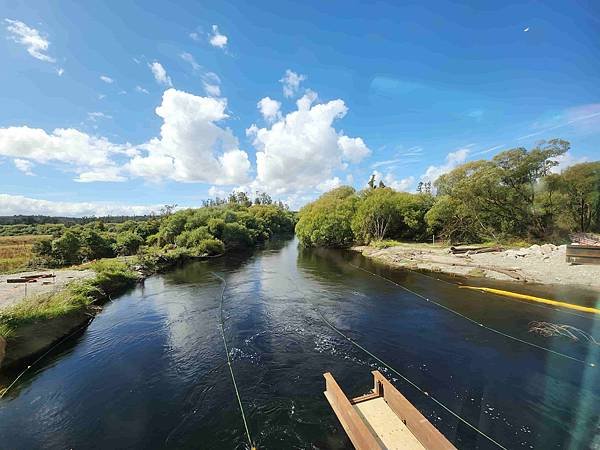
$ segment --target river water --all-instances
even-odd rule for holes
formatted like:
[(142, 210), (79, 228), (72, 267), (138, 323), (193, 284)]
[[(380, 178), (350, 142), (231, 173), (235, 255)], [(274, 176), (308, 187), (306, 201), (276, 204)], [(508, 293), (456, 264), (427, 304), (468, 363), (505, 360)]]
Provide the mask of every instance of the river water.
[[(228, 369), (219, 323), (222, 286), (215, 273), (227, 280), (223, 300), (224, 329), (250, 432), (259, 449), (339, 449), (352, 447), (323, 395), (323, 373), (330, 370), (349, 396), (366, 393), (372, 385), (371, 370), (378, 369), (459, 448), (498, 448), (328, 327), (324, 318), (506, 448), (566, 449), (600, 448), (600, 345), (559, 337), (544, 337), (528, 333), (528, 323), (534, 320), (573, 325), (600, 340), (600, 319), (584, 313), (569, 312), (458, 288), (455, 279), (438, 279), (419, 273), (385, 268), (347, 251), (298, 249), (297, 240), (276, 241), (253, 253), (194, 263), (156, 277), (109, 303), (86, 329), (59, 347), (31, 369), (0, 403), (0, 449), (174, 448), (215, 449), (246, 448), (247, 440)], [(587, 305), (600, 304), (597, 294), (571, 288), (523, 286), (485, 281), (483, 285), (528, 292)], [(440, 304), (434, 304), (384, 279), (390, 279)], [(5, 374), (5, 381), (15, 374)]]

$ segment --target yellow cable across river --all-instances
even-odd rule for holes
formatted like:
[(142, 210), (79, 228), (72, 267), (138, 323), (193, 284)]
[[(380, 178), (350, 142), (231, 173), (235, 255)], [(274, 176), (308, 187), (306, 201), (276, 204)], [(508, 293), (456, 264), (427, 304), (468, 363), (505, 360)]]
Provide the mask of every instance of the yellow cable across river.
[(500, 295), (524, 300), (547, 304), (570, 309), (596, 314), (600, 314), (600, 309), (578, 305), (566, 302), (542, 298), (529, 295), (516, 293), (492, 288), (472, 286), (465, 286), (463, 285), (458, 287), (492, 293)]

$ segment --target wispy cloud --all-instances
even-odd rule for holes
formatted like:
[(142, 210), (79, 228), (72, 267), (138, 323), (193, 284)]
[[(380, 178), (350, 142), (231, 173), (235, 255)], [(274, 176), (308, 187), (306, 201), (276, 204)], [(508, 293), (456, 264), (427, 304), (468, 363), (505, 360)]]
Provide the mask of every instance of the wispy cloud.
[(289, 69), (287, 69), (282, 79), (278, 80), (283, 84), (283, 92), (284, 96), (288, 98), (292, 97), (299, 91), (300, 85), (302, 81), (306, 80), (306, 76), (295, 72)]
[(5, 19), (7, 32), (11, 33), (10, 39), (24, 46), (29, 54), (33, 57), (39, 60), (54, 63), (56, 60), (52, 57), (46, 54), (50, 44), (49, 40), (36, 29), (28, 26), (24, 23), (20, 21), (9, 19)]
[(519, 137), (515, 140), (522, 140), (541, 135), (553, 130), (569, 126), (574, 126), (575, 131), (584, 133), (595, 132), (600, 132), (600, 103), (596, 103), (569, 108), (560, 114), (554, 117), (549, 121), (539, 123), (535, 122), (534, 127), (542, 129)]
[(30, 160), (16, 158), (12, 161), (17, 169), (26, 175), (31, 176), (36, 175), (32, 172), (33, 164)]
[(88, 120), (96, 122), (94, 121), (96, 121), (100, 119), (112, 119), (112, 116), (106, 114), (102, 112), (89, 112), (88, 115)]
[(376, 162), (371, 166), (373, 169), (384, 166), (396, 164), (404, 160), (400, 158), (397, 159), (385, 160)]
[(193, 70), (198, 71), (201, 69), (201, 68), (200, 64), (198, 64), (193, 55), (187, 52), (184, 52), (180, 54), (181, 59), (182, 59), (188, 63), (192, 66)]
[(98, 78), (102, 81), (108, 84), (111, 84), (115, 81), (112, 78), (105, 75), (102, 75)]
[(212, 46), (217, 47), (223, 49), (225, 48), (228, 42), (228, 37), (220, 32), (217, 25), (213, 25), (212, 28), (212, 33), (209, 37), (209, 41)]
[(141, 93), (145, 94), (149, 94), (149, 91), (143, 87), (138, 85), (135, 87), (135, 91)]
[(155, 79), (158, 83), (169, 87), (173, 86), (171, 78), (168, 75), (166, 71), (162, 65), (158, 61), (154, 61), (154, 62), (148, 65), (151, 70)]
[(474, 156), (487, 154), (499, 149), (500, 149), (506, 146), (503, 144), (499, 145), (497, 145), (472, 154)]

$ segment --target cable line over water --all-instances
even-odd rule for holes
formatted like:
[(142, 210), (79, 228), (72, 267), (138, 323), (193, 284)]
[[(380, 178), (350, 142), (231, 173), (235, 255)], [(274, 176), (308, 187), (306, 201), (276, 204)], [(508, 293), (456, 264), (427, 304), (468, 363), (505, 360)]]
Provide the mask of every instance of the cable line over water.
[(507, 450), (507, 448), (479, 429), (450, 408), (423, 389), (418, 385), (389, 364), (371, 352), (353, 339), (346, 335), (328, 320), (323, 314), (317, 305), (310, 301), (302, 292), (295, 281), (288, 277), (296, 286), (296, 290), (300, 293), (305, 302), (312, 306), (313, 310), (319, 315), (326, 325), (354, 346), (365, 353), (379, 363), (398, 376), (422, 394), (427, 397), (454, 417), (480, 435), (502, 450)]
[(373, 276), (383, 279), (408, 292), (428, 302), (436, 305), (454, 314), (467, 320), (472, 323), (489, 331), (503, 336), (507, 338), (536, 348), (553, 354), (560, 357), (572, 360), (591, 367), (595, 367), (595, 363), (589, 363), (586, 361), (539, 345), (508, 334), (479, 322), (455, 310), (422, 295), (388, 278), (348, 262), (348, 264), (356, 269), (363, 271)]
[(238, 403), (249, 447), (253, 450), (255, 449), (250, 433), (246, 417), (241, 399), (237, 385), (232, 365), (230, 354), (226, 340), (224, 328), (223, 305), (225, 291), (227, 284), (225, 279), (213, 272), (211, 272), (213, 276), (219, 279), (222, 284), (220, 303), (220, 328), (222, 337), (227, 359), (227, 362)]

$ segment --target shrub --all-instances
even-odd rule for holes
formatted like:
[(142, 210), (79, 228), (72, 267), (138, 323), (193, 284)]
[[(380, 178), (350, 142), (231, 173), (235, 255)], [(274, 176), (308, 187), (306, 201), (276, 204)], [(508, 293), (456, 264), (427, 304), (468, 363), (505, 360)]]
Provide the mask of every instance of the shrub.
[(124, 232), (117, 235), (116, 243), (114, 244), (114, 248), (115, 252), (119, 255), (132, 255), (136, 253), (144, 242), (143, 238), (136, 233), (129, 231), (128, 232)]
[(314, 202), (307, 205), (299, 212), (299, 220), (296, 226), (296, 233), (303, 246), (348, 247), (354, 243), (354, 234), (350, 224), (356, 209), (357, 198), (354, 189), (350, 187), (340, 187), (323, 195)]
[(195, 249), (198, 255), (206, 255), (213, 256), (223, 254), (225, 251), (225, 247), (223, 242), (217, 239), (205, 239), (198, 244)]
[(63, 265), (76, 263), (80, 262), (80, 256), (79, 252), (81, 245), (80, 240), (74, 232), (68, 230), (60, 237), (52, 241), (52, 256)]

